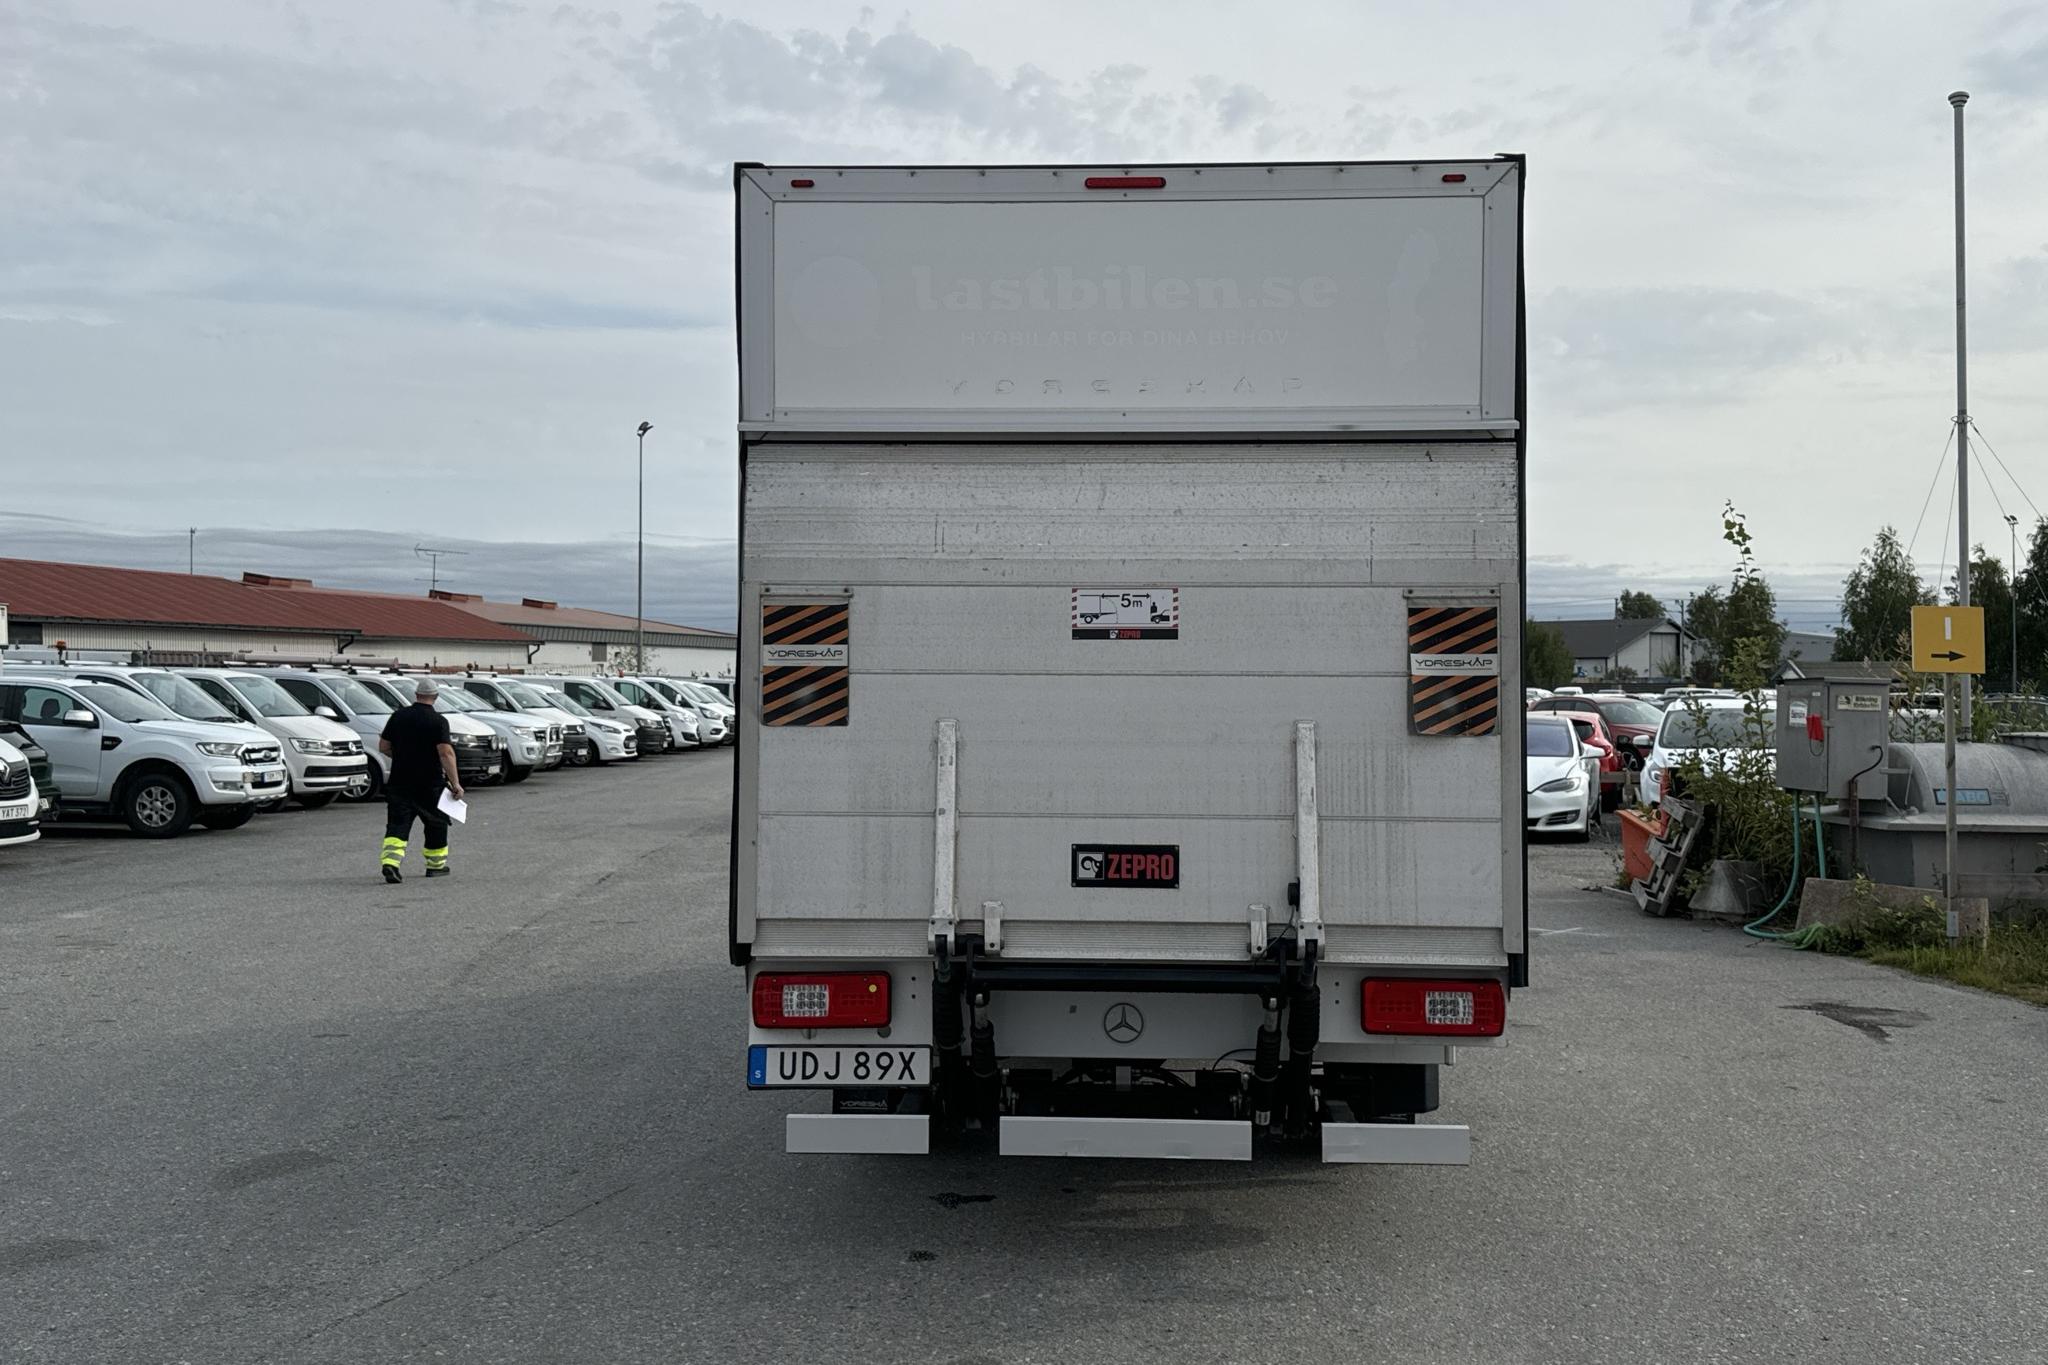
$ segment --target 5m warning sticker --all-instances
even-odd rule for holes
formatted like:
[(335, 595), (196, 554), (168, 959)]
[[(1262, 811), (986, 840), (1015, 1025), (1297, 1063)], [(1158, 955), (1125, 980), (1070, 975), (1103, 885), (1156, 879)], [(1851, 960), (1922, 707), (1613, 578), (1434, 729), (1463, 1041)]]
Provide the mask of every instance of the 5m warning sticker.
[(761, 634), (761, 724), (772, 727), (820, 727), (847, 726), (850, 714), (850, 601), (843, 598), (824, 601), (764, 601)]
[(1177, 640), (1179, 636), (1179, 589), (1174, 587), (1076, 588), (1072, 589), (1072, 638), (1079, 639), (1136, 640)]
[(1408, 611), (1408, 641), (1410, 657), (1410, 727), (1413, 733), (1436, 736), (1492, 735), (1498, 731), (1500, 708), (1499, 614), (1494, 606), (1409, 606)]

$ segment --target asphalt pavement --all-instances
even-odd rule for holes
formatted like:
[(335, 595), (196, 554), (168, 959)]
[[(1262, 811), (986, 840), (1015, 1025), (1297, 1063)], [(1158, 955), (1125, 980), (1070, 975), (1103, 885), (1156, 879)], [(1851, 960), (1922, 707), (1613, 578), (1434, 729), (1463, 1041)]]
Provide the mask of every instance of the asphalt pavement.
[(1291, 1157), (1238, 1166), (1008, 1160), (971, 1149), (920, 1158), (792, 1157), (781, 1152), (781, 1114), (813, 1099), (750, 1095), (742, 1087), (744, 990), (724, 951), (730, 752), (674, 755), (477, 793), (447, 880), (386, 887), (375, 875), (380, 811), (340, 806), (159, 844), (76, 830), (0, 854), (0, 1360), (35, 1362), (966, 1362), (1999, 1362), (2048, 1358), (2048, 1203), (2039, 1173), (2048, 1127), (2048, 1011), (1863, 965), (1756, 944), (1727, 928), (1645, 919), (1611, 890), (1612, 848), (1539, 847), (1533, 859), (1534, 988), (1515, 994), (1506, 1049), (1465, 1051), (1443, 1078), (1444, 1119), (1474, 1126), (1469, 1169), (1330, 1167)]

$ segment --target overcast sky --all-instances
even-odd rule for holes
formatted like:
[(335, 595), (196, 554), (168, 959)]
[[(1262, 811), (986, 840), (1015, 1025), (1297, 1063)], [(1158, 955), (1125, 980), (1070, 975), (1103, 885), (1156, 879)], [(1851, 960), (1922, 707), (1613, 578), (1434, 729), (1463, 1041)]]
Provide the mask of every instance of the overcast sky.
[[(182, 568), (191, 525), (202, 570), (306, 573), (323, 582), (411, 590), (419, 542), (474, 550), (442, 566), (451, 585), (632, 610), (633, 426), (648, 419), (649, 612), (715, 626), (731, 622), (734, 493), (730, 162), (1220, 160), (1529, 155), (1532, 590), (1539, 615), (1594, 615), (1624, 585), (1677, 594), (1726, 572), (1718, 510), (1735, 498), (1795, 626), (1830, 621), (1839, 577), (1879, 525), (1919, 522), (1954, 410), (1949, 89), (1971, 89), (1972, 410), (2019, 487), (1993, 463), (1973, 502), (1980, 539), (2004, 554), (1998, 499), (2029, 521), (2048, 494), (2048, 178), (2048, 6), (1713, 0), (1669, 4), (1017, 3), (854, 5), (314, 0), (5, 0), (0, 28), (0, 552)], [(1938, 483), (1915, 546), (1926, 568), (1941, 560), (1948, 483)]]

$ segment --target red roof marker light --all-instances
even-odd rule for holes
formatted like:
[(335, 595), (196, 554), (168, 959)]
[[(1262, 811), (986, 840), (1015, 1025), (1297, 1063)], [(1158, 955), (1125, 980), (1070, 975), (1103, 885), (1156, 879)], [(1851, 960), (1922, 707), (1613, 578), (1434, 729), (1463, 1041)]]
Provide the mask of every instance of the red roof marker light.
[(789, 184), (791, 188), (812, 188), (815, 184), (815, 180), (808, 178), (798, 178), (790, 180)]
[(1441, 179), (1443, 183), (1464, 183), (1468, 177), (1463, 173), (1447, 173), (1442, 175)]
[(1084, 179), (1084, 187), (1092, 190), (1103, 189), (1160, 189), (1165, 187), (1166, 181), (1163, 176), (1091, 176)]

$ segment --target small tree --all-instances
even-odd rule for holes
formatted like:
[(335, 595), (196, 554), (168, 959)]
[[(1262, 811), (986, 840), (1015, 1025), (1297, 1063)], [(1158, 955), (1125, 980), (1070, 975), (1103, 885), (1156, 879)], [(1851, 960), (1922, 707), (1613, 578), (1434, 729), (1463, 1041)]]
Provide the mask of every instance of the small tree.
[(1986, 691), (2020, 691), (2012, 656), (2014, 592), (2005, 566), (2000, 560), (1989, 558), (1982, 546), (1977, 546), (1970, 567), (1971, 604), (1983, 608), (1986, 634), (1986, 668), (1982, 683)]
[(1721, 638), (1726, 614), (1726, 599), (1719, 588), (1711, 586), (1687, 597), (1681, 608), (1681, 623), (1695, 640), (1695, 658), (1691, 676), (1694, 683), (1707, 686), (1718, 679), (1717, 641)]
[(1616, 619), (1636, 619), (1663, 620), (1667, 614), (1662, 602), (1648, 591), (1623, 591), (1617, 600)]
[(1554, 624), (1525, 619), (1523, 643), (1523, 671), (1525, 684), (1548, 689), (1565, 684), (1574, 676), (1575, 660), (1561, 632)]
[(1844, 660), (1879, 661), (1898, 658), (1899, 641), (1909, 636), (1911, 607), (1932, 604), (1935, 598), (1920, 578), (1913, 560), (1893, 527), (1885, 525), (1844, 581), (1841, 602), (1843, 625), (1835, 631), (1835, 655)]
[(1744, 689), (1762, 688), (1776, 664), (1787, 630), (1776, 618), (1774, 593), (1756, 567), (1746, 520), (1730, 501), (1724, 508), (1724, 538), (1738, 553), (1737, 563), (1720, 622), (1720, 633), (1715, 642), (1723, 676), (1729, 686)]

